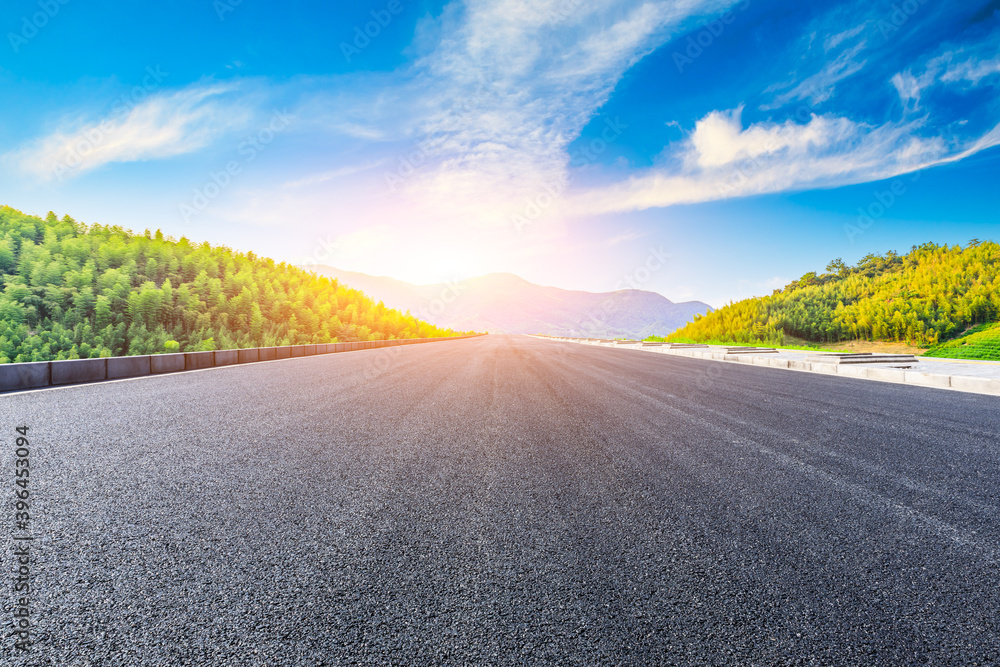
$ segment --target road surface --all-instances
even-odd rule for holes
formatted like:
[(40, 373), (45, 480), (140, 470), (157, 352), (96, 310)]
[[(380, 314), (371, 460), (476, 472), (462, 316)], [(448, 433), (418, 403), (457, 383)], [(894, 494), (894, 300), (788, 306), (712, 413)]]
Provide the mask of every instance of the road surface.
[[(996, 664), (1000, 659), (1000, 519), (1000, 398), (513, 337), (493, 336), (445, 343), (338, 354), (0, 396), (0, 429), (13, 444), (16, 426), (29, 426), (33, 548), (31, 609), (35, 646), (12, 664), (90, 665), (166, 664), (653, 664), (657, 665)], [(13, 514), (13, 446), (1, 455), (5, 507)], [(5, 654), (12, 654), (10, 585), (4, 593)], [(5, 567), (13, 571), (11, 532), (5, 537)]]

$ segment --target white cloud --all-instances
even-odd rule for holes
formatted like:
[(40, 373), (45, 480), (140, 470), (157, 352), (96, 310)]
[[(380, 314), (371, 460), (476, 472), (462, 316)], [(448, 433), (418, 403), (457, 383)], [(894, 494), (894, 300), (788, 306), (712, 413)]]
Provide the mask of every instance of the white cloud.
[(895, 74), (890, 81), (896, 89), (905, 110), (907, 111), (914, 110), (919, 108), (920, 98), (922, 89), (926, 87), (923, 81), (908, 70), (907, 71)]
[(940, 77), (940, 81), (947, 83), (958, 82), (967, 82), (974, 86), (979, 84), (985, 78), (994, 74), (1000, 73), (1000, 56), (985, 60), (970, 59), (951, 65)]
[[(568, 147), (603, 105), (624, 73), (689, 19), (722, 11), (737, 0), (684, 0), (677, 2), (602, 0), (591, 2), (557, 0), (529, 3), (518, 0), (474, 0), (443, 18), (447, 26), (436, 49), (419, 59), (410, 79), (399, 86), (400, 104), (395, 105), (371, 95), (348, 107), (346, 114), (357, 115), (351, 109), (361, 106), (372, 116), (370, 124), (410, 127), (393, 165), (416, 153), (421, 163), (414, 169), (387, 169), (385, 176), (392, 184), (393, 194), (421, 208), (441, 208), (441, 202), (448, 202), (444, 213), (470, 224), (510, 226), (510, 217), (540, 192), (563, 189), (568, 180)], [(406, 119), (394, 114), (400, 105), (409, 112)]]
[(831, 36), (824, 41), (824, 50), (829, 51), (833, 49), (843, 42), (857, 36), (869, 26), (866, 22)]
[(282, 187), (290, 189), (296, 189), (307, 188), (312, 186), (337, 180), (344, 177), (371, 170), (384, 164), (384, 161), (375, 161), (363, 164), (346, 166), (311, 175), (303, 178), (284, 183)]
[(24, 170), (44, 179), (72, 177), (111, 163), (140, 161), (167, 158), (192, 152), (203, 148), (222, 132), (246, 123), (247, 114), (225, 96), (236, 88), (232, 85), (204, 85), (190, 87), (176, 92), (154, 94), (135, 104), (121, 98), (110, 115), (98, 121), (77, 119), (61, 123), (57, 129), (23, 147), (4, 156)]
[(782, 124), (761, 123), (744, 130), (740, 122), (742, 106), (729, 112), (714, 111), (696, 123), (696, 127), (689, 140), (690, 146), (685, 156), (686, 160), (703, 169), (721, 167), (743, 160), (757, 160), (781, 152), (793, 154), (822, 150), (833, 143), (841, 141), (853, 131), (852, 124), (848, 120), (814, 116), (809, 123), (801, 125), (788, 121)]
[(834, 59), (827, 62), (820, 71), (804, 79), (790, 90), (776, 97), (770, 104), (762, 106), (763, 109), (774, 109), (795, 101), (805, 101), (812, 105), (818, 105), (830, 99), (835, 91), (836, 84), (861, 70), (868, 61), (864, 60), (859, 61), (855, 58), (867, 47), (867, 41), (860, 41), (842, 52)]
[(820, 187), (832, 187), (882, 179), (960, 159), (1000, 143), (1000, 124), (975, 140), (954, 144), (937, 137), (926, 138), (917, 136), (924, 120), (906, 121), (873, 126), (839, 117), (814, 115), (808, 123), (759, 123), (743, 129), (739, 109), (727, 112), (712, 112), (699, 122), (690, 138), (679, 147), (677, 159), (681, 167), (672, 171), (662, 169), (652, 170), (619, 183), (578, 193), (574, 196), (570, 211), (579, 215), (637, 210)]

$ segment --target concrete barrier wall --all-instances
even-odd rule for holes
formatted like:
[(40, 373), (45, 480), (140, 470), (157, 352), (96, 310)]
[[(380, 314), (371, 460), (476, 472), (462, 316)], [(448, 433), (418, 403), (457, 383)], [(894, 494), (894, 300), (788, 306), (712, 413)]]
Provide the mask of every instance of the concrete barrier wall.
[(229, 365), (366, 349), (371, 349), (428, 342), (443, 342), (476, 336), (446, 338), (389, 340), (254, 348), (246, 349), (162, 354), (107, 358), (0, 364), (0, 391), (11, 391), (77, 383), (134, 377)]
[(185, 357), (185, 370), (192, 370), (196, 369), (209, 368), (214, 366), (214, 352), (210, 351), (204, 351), (202, 352), (190, 352), (184, 353)]
[(50, 362), (23, 362), (23, 363), (0, 364), (0, 389), (7, 390), (36, 388), (50, 385)]
[(50, 362), (51, 384), (56, 385), (105, 380), (107, 376), (107, 361), (104, 357), (95, 359), (85, 359), (54, 361)]
[(143, 376), (151, 374), (151, 359), (149, 355), (140, 355), (142, 356), (122, 357), (113, 357), (107, 359), (107, 379), (114, 379)]
[(151, 373), (155, 374), (160, 373), (175, 372), (185, 370), (185, 353), (172, 353), (168, 354), (150, 355), (150, 361)]
[(214, 366), (220, 366), (237, 364), (239, 360), (239, 351), (234, 349), (235, 350), (223, 350), (214, 352)]

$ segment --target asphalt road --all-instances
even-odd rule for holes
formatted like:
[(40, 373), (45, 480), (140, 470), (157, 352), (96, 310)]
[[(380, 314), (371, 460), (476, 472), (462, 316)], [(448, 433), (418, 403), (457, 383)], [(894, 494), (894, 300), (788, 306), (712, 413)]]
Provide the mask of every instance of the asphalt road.
[[(513, 337), (494, 337), (324, 356), (0, 396), (0, 433), (12, 444), (19, 424), (30, 427), (35, 647), (12, 664), (78, 665), (573, 664), (727, 665), (992, 664), (1000, 663), (1000, 496), (1000, 398)], [(4, 445), (0, 468), (4, 502), (5, 571), (12, 570), (13, 447)], [(10, 586), (4, 585), (4, 654), (12, 654)]]

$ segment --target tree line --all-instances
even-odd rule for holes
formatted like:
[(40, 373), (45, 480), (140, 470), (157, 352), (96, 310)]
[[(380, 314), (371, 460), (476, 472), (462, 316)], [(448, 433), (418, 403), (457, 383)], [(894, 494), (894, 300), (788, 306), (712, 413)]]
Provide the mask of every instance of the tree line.
[(45, 219), (0, 206), (0, 363), (99, 357), (326, 342), (450, 336), (457, 335), (382, 304), (334, 280), (256, 255), (164, 236), (160, 231), (137, 234), (117, 226), (85, 225), (66, 215), (60, 219), (51, 211)]
[(931, 347), (962, 333), (974, 325), (998, 321), (1000, 317), (1000, 244), (973, 240), (967, 246), (926, 244), (915, 246), (905, 256), (894, 252), (868, 255), (852, 266), (838, 259), (830, 263), (823, 274), (812, 272), (767, 296), (752, 298), (729, 304), (692, 322), (669, 336), (671, 340), (722, 340), (744, 343), (780, 344), (786, 335), (814, 342), (840, 342), (850, 340), (906, 342), (918, 347)]

